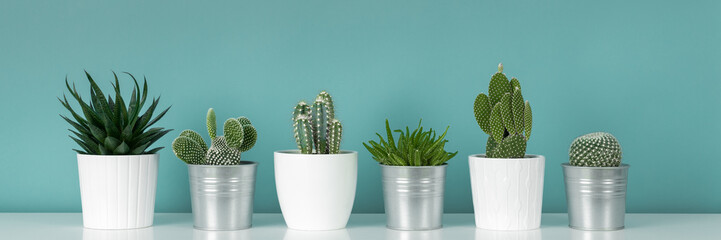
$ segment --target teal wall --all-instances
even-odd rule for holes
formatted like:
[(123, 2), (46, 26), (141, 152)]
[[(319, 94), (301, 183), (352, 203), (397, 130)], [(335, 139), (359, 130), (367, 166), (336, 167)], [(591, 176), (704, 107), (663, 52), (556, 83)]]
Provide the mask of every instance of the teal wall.
[[(156, 144), (167, 147), (183, 128), (203, 132), (206, 109), (214, 106), (220, 119), (243, 115), (251, 118), (261, 134), (257, 146), (242, 157), (260, 162), (255, 212), (279, 212), (273, 177), (273, 150), (294, 149), (290, 118), (292, 107), (301, 99), (311, 100), (323, 88), (333, 94), (345, 131), (342, 148), (359, 151), (359, 175), (354, 212), (383, 212), (380, 169), (361, 145), (382, 130), (385, 117), (396, 127), (416, 124), (420, 117), (427, 127), (442, 128), (450, 124), (447, 149), (460, 152), (449, 162), (445, 212), (472, 212), (467, 156), (483, 152), (486, 138), (473, 119), (472, 102), (478, 93), (485, 90), (498, 62), (504, 63), (506, 73), (519, 78), (534, 110), (534, 132), (527, 152), (546, 156), (544, 212), (565, 212), (565, 198), (560, 164), (567, 160), (567, 150), (572, 138), (591, 131), (609, 131), (618, 137), (624, 148), (624, 161), (630, 164), (628, 212), (721, 212), (720, 161), (715, 155), (721, 129), (721, 2), (717, 1), (370, 1), (231, 1), (219, 3), (174, 0), (168, 1), (107, 3), (96, 1), (5, 1), (0, 6), (0, 160), (0, 212), (80, 212), (80, 201), (74, 143), (68, 138), (67, 125), (57, 114), (66, 113), (55, 98), (62, 95), (65, 75), (87, 94), (87, 84), (81, 71), (88, 70), (108, 89), (112, 70), (148, 76), (151, 96), (162, 95), (161, 105), (173, 108), (159, 124), (176, 130)], [(156, 210), (160, 212), (190, 212), (186, 166), (166, 148), (161, 153)]]

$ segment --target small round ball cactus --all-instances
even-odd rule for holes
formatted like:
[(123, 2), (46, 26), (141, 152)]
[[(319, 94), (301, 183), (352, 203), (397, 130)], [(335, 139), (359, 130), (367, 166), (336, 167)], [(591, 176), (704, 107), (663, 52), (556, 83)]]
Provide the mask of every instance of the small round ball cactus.
[(597, 167), (617, 167), (620, 165), (622, 156), (622, 149), (617, 139), (611, 134), (603, 132), (594, 132), (576, 138), (571, 144), (569, 152), (569, 163), (574, 166)]

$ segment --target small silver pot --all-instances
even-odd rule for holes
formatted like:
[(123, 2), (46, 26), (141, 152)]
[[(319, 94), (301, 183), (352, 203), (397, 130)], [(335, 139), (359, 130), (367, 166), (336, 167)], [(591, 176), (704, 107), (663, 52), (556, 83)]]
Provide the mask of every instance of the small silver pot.
[(225, 166), (213, 165), (188, 165), (192, 208), (194, 223), (194, 228), (202, 230), (237, 230), (251, 228), (252, 219), (254, 191), (255, 187), (256, 171), (258, 163), (247, 161), (242, 161), (240, 165), (229, 165)]
[(439, 166), (395, 166), (381, 165), (384, 194), (385, 210), (387, 218), (387, 227), (391, 229), (400, 230), (428, 230), (437, 229), (442, 227), (442, 222), (445, 178), (447, 163)]
[(569, 221), (569, 227), (581, 230), (618, 230), (624, 228), (627, 181), (629, 164), (622, 164), (618, 167), (582, 167), (572, 166), (567, 163), (563, 163), (562, 166), (564, 174), (568, 207)]

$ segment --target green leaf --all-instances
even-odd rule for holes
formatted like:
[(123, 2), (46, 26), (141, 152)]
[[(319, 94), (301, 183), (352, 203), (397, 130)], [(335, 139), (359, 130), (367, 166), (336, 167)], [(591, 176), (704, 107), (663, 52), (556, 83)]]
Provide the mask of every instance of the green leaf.
[[(121, 141), (113, 137), (109, 136), (110, 137), (105, 138), (104, 143), (105, 148), (108, 149), (115, 149), (119, 147), (121, 143)], [(122, 143), (124, 143), (123, 141)]]
[(225, 121), (224, 126), (223, 133), (225, 137), (227, 145), (232, 148), (239, 149), (243, 142), (244, 133), (243, 132), (243, 128), (241, 124), (238, 120), (233, 118), (230, 118)]
[(522, 133), (524, 130), (524, 108), (525, 110), (524, 100), (520, 88), (516, 88), (513, 93), (511, 101), (511, 105), (513, 117), (514, 125), (513, 123), (515, 133)]
[(514, 126), (514, 122), (512, 117), (511, 108), (511, 98), (510, 93), (505, 93), (507, 94), (504, 94), (500, 102), (500, 104), (501, 116), (503, 120), (503, 124), (505, 128), (509, 133), (514, 131), (515, 127)]
[(476, 97), (474, 104), (474, 114), (477, 122), (481, 129), (486, 133), (490, 132), (489, 122), (489, 118), (491, 111), (491, 106), (488, 98), (489, 97), (482, 93)]
[(525, 104), (524, 122), (525, 128), (525, 132), (526, 142), (529, 138), (530, 139), (532, 127), (532, 113), (529, 101), (526, 101)]
[(122, 142), (118, 147), (113, 150), (113, 154), (120, 155), (124, 155), (128, 154), (130, 150), (128, 145), (124, 142)]

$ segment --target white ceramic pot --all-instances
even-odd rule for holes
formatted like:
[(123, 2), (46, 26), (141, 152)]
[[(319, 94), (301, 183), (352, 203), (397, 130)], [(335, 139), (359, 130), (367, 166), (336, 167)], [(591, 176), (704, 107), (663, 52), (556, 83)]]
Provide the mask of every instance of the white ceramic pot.
[(355, 196), (357, 177), (357, 151), (343, 151), (339, 154), (300, 154), (298, 150), (290, 150), (286, 151), (275, 151), (274, 156), (275, 178), (278, 197), (282, 213), (288, 228), (299, 230), (332, 230), (345, 228), (351, 212)]
[(83, 223), (86, 228), (99, 229), (128, 229), (148, 227), (152, 225), (155, 201), (158, 167), (158, 154), (138, 155), (93, 155), (77, 154), (82, 207)]
[(510, 159), (487, 158), (482, 154), (469, 156), (469, 164), (476, 226), (483, 229), (496, 230), (532, 230), (540, 227), (543, 191), (545, 157), (538, 155), (526, 155), (525, 158)]

